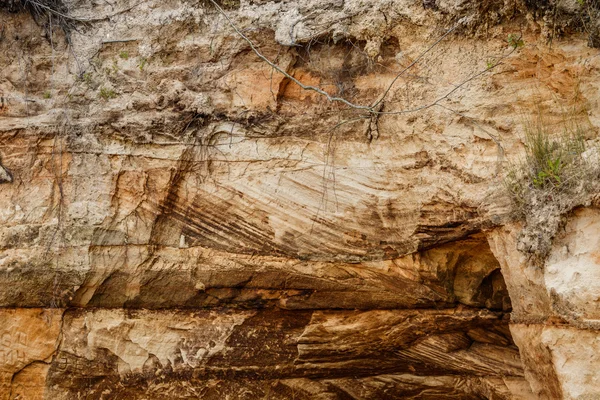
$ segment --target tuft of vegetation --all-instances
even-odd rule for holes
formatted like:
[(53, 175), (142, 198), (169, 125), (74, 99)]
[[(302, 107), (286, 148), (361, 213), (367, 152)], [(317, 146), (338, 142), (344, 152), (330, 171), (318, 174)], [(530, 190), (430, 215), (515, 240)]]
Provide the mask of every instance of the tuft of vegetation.
[(552, 129), (540, 112), (535, 120), (526, 122), (524, 126), (525, 155), (520, 161), (510, 164), (504, 182), (505, 188), (511, 200), (514, 217), (525, 222), (525, 227), (519, 239), (519, 249), (530, 254), (541, 261), (546, 257), (551, 247), (552, 240), (564, 222), (564, 216), (576, 207), (590, 203), (592, 196), (600, 189), (600, 166), (598, 162), (598, 152), (596, 148), (586, 148), (586, 130), (578, 124), (565, 120), (559, 133)]
[[(537, 121), (529, 121), (524, 124), (525, 130), (524, 140), (525, 148), (525, 158), (518, 163), (511, 166), (505, 182), (515, 205), (522, 206), (526, 204), (527, 193), (535, 191), (550, 192), (559, 192), (566, 189), (581, 177), (585, 161), (583, 154), (585, 150), (585, 137), (583, 129), (577, 125), (573, 127), (565, 124), (562, 133), (558, 134), (552, 133), (547, 123), (538, 114)], [(519, 214), (523, 216), (525, 210), (521, 209)]]
[(122, 51), (119, 53), (119, 57), (122, 59), (127, 60), (129, 57), (129, 53), (126, 51)]
[(82, 81), (86, 83), (87, 85), (91, 85), (92, 83), (92, 73), (90, 72), (85, 72), (81, 77)]
[(52, 96), (50, 91), (45, 91), (43, 94), (43, 98), (46, 99), (50, 99)]
[(144, 57), (142, 57), (139, 62), (138, 67), (141, 72), (143, 72), (148, 60)]
[(511, 33), (510, 35), (509, 33), (507, 40), (509, 45), (514, 48), (519, 48), (524, 46), (524, 42), (521, 35), (516, 35), (518, 34)]
[(116, 92), (112, 89), (104, 88), (106, 87), (101, 87), (99, 93), (99, 97), (105, 100), (116, 98), (117, 96)]

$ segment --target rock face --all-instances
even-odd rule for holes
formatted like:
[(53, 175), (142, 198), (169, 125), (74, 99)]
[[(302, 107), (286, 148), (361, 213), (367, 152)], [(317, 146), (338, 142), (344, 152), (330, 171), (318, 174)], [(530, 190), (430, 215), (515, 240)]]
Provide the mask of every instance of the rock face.
[[(558, 121), (558, 107), (585, 103), (588, 139), (594, 139), (600, 120), (598, 101), (600, 58), (587, 37), (565, 22), (560, 30), (548, 28), (546, 12), (525, 2), (408, 1), (173, 1), (71, 1), (39, 2), (47, 8), (21, 8), (16, 0), (0, 7), (0, 399), (547, 399), (597, 397), (597, 237), (600, 215), (596, 208), (578, 211), (569, 220), (542, 269), (517, 250), (519, 226), (506, 223), (506, 209), (496, 195), (502, 182), (504, 156), (515, 157), (522, 151), (519, 113), (535, 113), (534, 103)], [(347, 101), (330, 101), (317, 91), (302, 89), (295, 80)], [(507, 35), (522, 32), (523, 46), (507, 44)], [(561, 16), (580, 11), (557, 6)], [(258, 56), (274, 61), (284, 76)]]
[(5, 398), (20, 398), (43, 398), (45, 383), (45, 378), (58, 346), (58, 341), (62, 320), (62, 310), (52, 309), (6, 309), (0, 310), (0, 316), (2, 323), (0, 327), (0, 336), (2, 340), (0, 349), (1, 373), (0, 390)]
[(508, 289), (515, 305), (511, 319), (511, 333), (520, 350), (525, 366), (525, 373), (534, 391), (539, 398), (561, 398), (572, 399), (597, 398), (600, 394), (599, 376), (595, 371), (600, 362), (597, 356), (599, 320), (598, 315), (598, 284), (600, 277), (598, 250), (600, 245), (596, 233), (600, 225), (600, 210), (596, 207), (578, 210), (568, 218), (564, 230), (554, 240), (553, 249), (543, 268), (530, 265), (523, 255), (517, 255), (512, 249), (519, 227), (506, 228), (491, 235), (491, 247), (501, 261)]
[[(390, 393), (396, 396), (417, 395), (430, 390), (442, 397), (478, 398), (479, 393), (509, 391), (502, 378), (519, 382), (523, 372), (517, 349), (509, 348), (510, 336), (497, 314), (479, 311), (453, 309), (440, 311), (425, 310), (329, 311), (287, 311), (283, 310), (235, 311), (228, 310), (204, 311), (78, 310), (65, 314), (62, 343), (47, 377), (49, 398), (64, 399), (87, 395), (120, 398), (142, 398), (168, 395), (178, 399), (196, 396), (211, 398), (262, 398), (268, 396), (276, 398), (297, 398), (338, 397), (351, 385), (356, 397), (365, 397), (370, 392), (377, 397)], [(437, 376), (454, 383), (450, 387), (436, 382)], [(471, 332), (460, 332), (465, 326), (471, 326)]]

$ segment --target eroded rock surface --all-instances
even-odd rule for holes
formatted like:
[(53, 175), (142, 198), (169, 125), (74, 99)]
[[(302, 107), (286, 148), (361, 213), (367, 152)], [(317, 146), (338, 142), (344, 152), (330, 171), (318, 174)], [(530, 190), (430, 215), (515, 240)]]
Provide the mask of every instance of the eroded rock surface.
[[(297, 398), (336, 397), (345, 386), (343, 382), (361, 377), (368, 387), (363, 389), (360, 380), (353, 384), (356, 390), (367, 390), (371, 379), (389, 380), (387, 391), (399, 396), (410, 392), (420, 393), (435, 385), (435, 379), (421, 381), (415, 376), (439, 376), (465, 384), (437, 389), (442, 397), (455, 393), (474, 399), (484, 386), (497, 393), (509, 391), (503, 379), (522, 380), (523, 372), (518, 352), (511, 344), (506, 322), (501, 320), (501, 314), (469, 309), (428, 310), (334, 311), (288, 311), (273, 310), (234, 311), (229, 310), (207, 311), (83, 310), (70, 311), (65, 315), (62, 342), (48, 376), (50, 398), (107, 394), (118, 398), (169, 395), (176, 399), (197, 395), (219, 397), (267, 396), (270, 390), (278, 398), (287, 398), (295, 389)], [(468, 325), (469, 331), (461, 332)], [(303, 382), (310, 382), (305, 388)]]
[(0, 391), (3, 399), (10, 398), (42, 398), (46, 387), (46, 377), (51, 364), (58, 349), (62, 323), (63, 310), (55, 309), (4, 309), (0, 310), (0, 368)]
[[(535, 269), (516, 247), (519, 226), (507, 225), (502, 203), (491, 201), (500, 186), (503, 158), (523, 150), (517, 115), (534, 101), (559, 120), (558, 107), (585, 101), (591, 137), (600, 123), (598, 100), (600, 58), (586, 36), (565, 22), (559, 31), (548, 29), (548, 10), (526, 2), (394, 1), (221, 1), (222, 14), (211, 1), (72, 1), (64, 3), (77, 28), (61, 32), (59, 20), (0, 7), (0, 399), (266, 399), (521, 399), (593, 396), (595, 357), (585, 358), (582, 347), (595, 348), (596, 211), (569, 224), (544, 269)], [(358, 105), (372, 105), (390, 87), (376, 117), (303, 89), (265, 63), (231, 27), (227, 18), (265, 55), (294, 78)], [(512, 48), (506, 36), (522, 32), (523, 47)], [(555, 7), (555, 16), (576, 15), (578, 7)]]
[(599, 322), (597, 315), (599, 268), (598, 261), (598, 237), (596, 233), (600, 223), (600, 212), (597, 207), (576, 210), (567, 220), (564, 228), (554, 240), (552, 252), (542, 267), (534, 265), (521, 253), (510, 251), (518, 237), (519, 227), (514, 227), (497, 231), (490, 235), (491, 248), (498, 256), (501, 262), (508, 290), (515, 305), (511, 319), (511, 332), (520, 350), (525, 367), (525, 373), (535, 393), (541, 398), (557, 398), (574, 399), (595, 398), (600, 396), (599, 376), (596, 372), (599, 361), (597, 356)]

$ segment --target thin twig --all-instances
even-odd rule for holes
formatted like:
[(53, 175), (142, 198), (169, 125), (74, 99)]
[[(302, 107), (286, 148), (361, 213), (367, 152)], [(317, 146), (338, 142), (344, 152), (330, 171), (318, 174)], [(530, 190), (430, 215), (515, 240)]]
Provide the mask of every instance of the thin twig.
[(372, 106), (366, 106), (354, 104), (343, 98), (333, 96), (318, 87), (303, 84), (303, 83), (288, 73), (276, 64), (272, 62), (259, 51), (251, 40), (245, 35), (238, 28), (220, 6), (216, 2), (215, 0), (209, 0), (226, 19), (231, 27), (233, 28), (238, 35), (248, 43), (255, 54), (262, 60), (287, 78), (303, 89), (317, 92), (325, 97), (331, 102), (340, 102), (352, 108), (368, 111), (372, 110)]
[(475, 79), (501, 64), (500, 61), (511, 55), (516, 50), (516, 46), (507, 54), (499, 59), (496, 64), (481, 71), (471, 76), (431, 103), (410, 109), (391, 111), (383, 111), (378, 107), (389, 93), (398, 79), (415, 65), (427, 54), (454, 31), (463, 23), (462, 20), (447, 31), (437, 40), (426, 49), (412, 62), (395, 76), (383, 93), (370, 105), (365, 105), (355, 104), (342, 97), (337, 97), (332, 95), (318, 87), (307, 85), (303, 83), (288, 73), (261, 53), (253, 42), (235, 25), (231, 19), (219, 5), (215, 0), (209, 0), (215, 7), (221, 15), (223, 15), (229, 24), (240, 37), (249, 44), (253, 52), (262, 60), (270, 66), (300, 87), (305, 90), (313, 91), (323, 96), (330, 102), (339, 102), (355, 109), (365, 111), (373, 117), (381, 115), (393, 115), (411, 113), (425, 110), (437, 106), (442, 100), (446, 99), (465, 85)]
[(102, 44), (117, 43), (122, 43), (135, 41), (139, 41), (141, 39), (136, 38), (133, 38), (129, 39), (122, 39), (108, 40), (104, 40), (100, 43)]
[(492, 66), (478, 72), (472, 75), (466, 79), (442, 96), (436, 99), (434, 102), (420, 106), (415, 108), (388, 112), (384, 111), (377, 112), (377, 114), (384, 115), (391, 115), (411, 113), (428, 109), (433, 107), (438, 106), (441, 101), (447, 99), (454, 93), (470, 82), (481, 76), (502, 64), (501, 61), (505, 59), (511, 55), (518, 48), (514, 47), (511, 51), (505, 55), (499, 58), (497, 62)]
[(76, 17), (61, 12), (37, 1), (33, 0), (25, 0), (26, 3), (29, 3), (46, 10), (48, 12), (56, 15), (68, 20), (85, 23), (105, 20), (128, 11), (147, 1), (148, 0), (143, 0), (136, 3), (131, 6), (124, 9), (108, 15), (100, 17), (92, 18), (86, 18)]
[(391, 82), (380, 98), (372, 107), (374, 108), (382, 102), (392, 88), (395, 83), (404, 73), (410, 69), (419, 62), (421, 58), (422, 58), (438, 44), (457, 28), (460, 24), (456, 24), (443, 35), (423, 52), (411, 63), (404, 69), (399, 73), (396, 76)]
[(84, 19), (71, 16), (68, 15), (60, 12), (50, 7), (38, 2), (34, 0), (26, 0), (26, 3), (30, 3), (36, 6), (44, 9), (50, 13), (64, 18), (68, 20), (71, 20), (79, 22), (88, 22), (93, 20), (91, 19)]

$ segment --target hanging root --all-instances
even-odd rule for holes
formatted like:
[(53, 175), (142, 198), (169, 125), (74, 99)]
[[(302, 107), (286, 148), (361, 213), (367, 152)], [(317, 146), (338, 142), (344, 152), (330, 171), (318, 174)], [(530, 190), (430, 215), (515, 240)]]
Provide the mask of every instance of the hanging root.
[(14, 13), (25, 11), (30, 13), (38, 25), (43, 26), (50, 30), (54, 27), (59, 27), (64, 33), (68, 42), (70, 42), (70, 36), (71, 32), (76, 30), (80, 24), (86, 22), (70, 16), (70, 12), (63, 0), (0, 0), (0, 10), (4, 9)]

